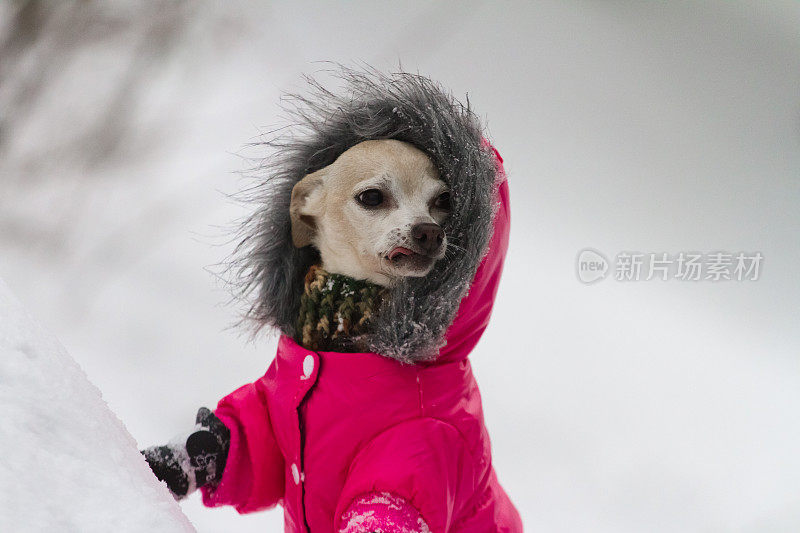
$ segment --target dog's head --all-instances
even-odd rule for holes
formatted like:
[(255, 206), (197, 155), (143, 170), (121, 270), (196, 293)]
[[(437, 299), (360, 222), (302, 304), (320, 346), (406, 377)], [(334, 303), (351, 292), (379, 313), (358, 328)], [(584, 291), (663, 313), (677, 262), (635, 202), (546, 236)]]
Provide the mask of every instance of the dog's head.
[(444, 257), (448, 239), (441, 226), (451, 210), (448, 186), (440, 179), (437, 169), (425, 153), (410, 144), (395, 140), (371, 140), (362, 142), (345, 151), (330, 165), (306, 176), (293, 187), (290, 208), (293, 244), (298, 247), (313, 245), (319, 250), (323, 267), (330, 272), (368, 280), (383, 286), (390, 286), (401, 277), (427, 275), (437, 260)]

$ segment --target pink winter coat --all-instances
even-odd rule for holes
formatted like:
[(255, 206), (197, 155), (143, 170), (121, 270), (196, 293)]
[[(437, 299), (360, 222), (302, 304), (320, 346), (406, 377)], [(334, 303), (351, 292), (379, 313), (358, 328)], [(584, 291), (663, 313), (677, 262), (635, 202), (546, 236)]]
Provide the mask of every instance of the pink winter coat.
[(286, 532), (456, 532), (461, 533), (522, 532), (520, 516), (500, 485), (492, 466), (490, 443), (483, 418), (481, 397), (467, 357), (487, 326), (499, 282), (509, 234), (509, 204), (507, 183), (504, 179), (498, 188), (499, 207), (489, 248), (446, 336), (447, 343), (434, 363), (410, 365), (372, 353), (312, 352), (285, 335), (280, 338), (276, 357), (263, 378), (242, 387), (220, 401), (215, 413), (231, 431), (231, 445), (223, 477), (217, 488), (203, 487), (203, 501), (206, 506), (231, 505), (244, 514), (283, 504)]

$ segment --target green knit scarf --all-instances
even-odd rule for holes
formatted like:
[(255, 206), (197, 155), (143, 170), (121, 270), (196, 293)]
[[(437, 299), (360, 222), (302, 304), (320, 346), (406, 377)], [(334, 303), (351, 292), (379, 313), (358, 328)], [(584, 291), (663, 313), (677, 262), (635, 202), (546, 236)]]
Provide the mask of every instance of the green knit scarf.
[(297, 329), (296, 340), (305, 348), (317, 351), (361, 351), (366, 348), (360, 344), (360, 335), (368, 331), (370, 319), (386, 292), (384, 288), (364, 280), (358, 280), (342, 275), (328, 273), (319, 266), (314, 264), (305, 277), (305, 288), (301, 298)]

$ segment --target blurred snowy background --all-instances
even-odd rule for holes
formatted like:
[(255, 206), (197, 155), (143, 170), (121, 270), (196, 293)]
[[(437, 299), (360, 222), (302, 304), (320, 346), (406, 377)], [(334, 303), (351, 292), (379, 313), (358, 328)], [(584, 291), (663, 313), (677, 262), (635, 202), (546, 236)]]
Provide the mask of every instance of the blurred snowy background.
[[(244, 186), (236, 172), (248, 166), (235, 154), (279, 119), (280, 92), (303, 88), (301, 74), (325, 70), (324, 60), (418, 71), (465, 95), (487, 123), (493, 140), (505, 159), (513, 200), (511, 249), (492, 324), (472, 358), (482, 392), (498, 473), (531, 532), (800, 531), (800, 5), (796, 2), (661, 2), (589, 1), (393, 3), (379, 2), (317, 3), (183, 2), (12, 1), (0, 3), (0, 274), (30, 310), (54, 331), (142, 446), (163, 442), (190, 426), (197, 408), (262, 375), (274, 354), (274, 338), (250, 342), (228, 326), (237, 318), (223, 286), (205, 269), (228, 256), (224, 229), (246, 212), (224, 196)], [(575, 278), (575, 257), (586, 246), (613, 256), (617, 252), (759, 251), (765, 256), (761, 278), (754, 282), (605, 281), (586, 287)], [(281, 510), (241, 518), (232, 510), (204, 510), (196, 496), (181, 505), (199, 531), (281, 531)]]

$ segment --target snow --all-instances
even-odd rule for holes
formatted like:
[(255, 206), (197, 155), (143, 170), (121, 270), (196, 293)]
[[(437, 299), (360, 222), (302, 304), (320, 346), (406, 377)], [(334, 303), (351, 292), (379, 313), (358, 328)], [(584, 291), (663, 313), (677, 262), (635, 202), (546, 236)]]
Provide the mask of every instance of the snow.
[(164, 486), (158, 482), (139, 453), (134, 440), (105, 403), (97, 389), (54, 337), (37, 324), (11, 294), (4, 282), (0, 280), (0, 421), (0, 455), (3, 459), (3, 482), (0, 486), (0, 523), (4, 531), (157, 532), (186, 532), (195, 530)]

